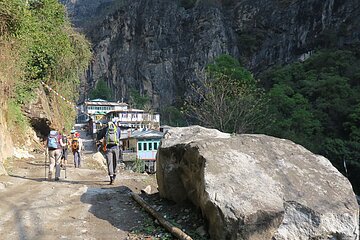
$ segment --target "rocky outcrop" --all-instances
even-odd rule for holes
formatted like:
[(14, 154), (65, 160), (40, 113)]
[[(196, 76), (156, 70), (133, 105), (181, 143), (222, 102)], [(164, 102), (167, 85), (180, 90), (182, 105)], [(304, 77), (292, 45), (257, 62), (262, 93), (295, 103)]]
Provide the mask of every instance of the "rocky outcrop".
[[(23, 112), (29, 121), (32, 128), (28, 128), (25, 126), (19, 126), (20, 123), (17, 123), (17, 129), (12, 131), (9, 130), (9, 119), (5, 115), (12, 114), (17, 114), (10, 111), (7, 107), (7, 99), (0, 97), (0, 171), (0, 175), (7, 173), (3, 165), (4, 160), (9, 157), (26, 158), (31, 157), (31, 154), (27, 153), (35, 149), (44, 149), (40, 141), (44, 139), (48, 134), (50, 130), (50, 126), (60, 129), (60, 123), (53, 120), (56, 106), (53, 106), (53, 109), (50, 109), (50, 99), (45, 93), (44, 89), (41, 87), (34, 90), (36, 98), (23, 107)], [(11, 119), (16, 120), (13, 116)]]
[(348, 180), (336, 170), (326, 158), (312, 153), (301, 146), (288, 140), (262, 135), (240, 135), (234, 136), (196, 126), (183, 128), (172, 128), (166, 134), (157, 155), (157, 179), (161, 196), (177, 202), (188, 199), (201, 209), (209, 224), (209, 232), (212, 239), (220, 240), (225, 239), (280, 240), (289, 239), (293, 240), (302, 239), (359, 239), (359, 210), (353, 190)]
[(352, 0), (278, 0), (274, 1), (230, 0), (223, 1), (211, 0), (186, 1), (172, 0), (128, 0), (122, 1), (100, 0), (62, 0), (68, 7), (71, 16), (75, 23), (85, 31), (93, 44), (94, 59), (83, 83), (83, 89), (88, 92), (98, 80), (103, 79), (112, 87), (116, 100), (128, 100), (129, 89), (133, 88), (150, 97), (155, 108), (160, 108), (180, 100), (188, 92), (190, 82), (196, 81), (196, 71), (202, 68), (220, 54), (229, 54), (239, 59), (256, 73), (272, 65), (307, 59), (316, 48), (334, 46), (341, 47), (360, 43), (360, 2)]
[(57, 129), (62, 129), (59, 122), (55, 122), (54, 114), (57, 106), (53, 104), (52, 108), (50, 108), (51, 100), (49, 96), (45, 92), (44, 87), (39, 88), (34, 90), (36, 98), (27, 105), (23, 107), (23, 112), (30, 120), (31, 125), (36, 132), (39, 137), (43, 137), (47, 136), (50, 131), (50, 126)]

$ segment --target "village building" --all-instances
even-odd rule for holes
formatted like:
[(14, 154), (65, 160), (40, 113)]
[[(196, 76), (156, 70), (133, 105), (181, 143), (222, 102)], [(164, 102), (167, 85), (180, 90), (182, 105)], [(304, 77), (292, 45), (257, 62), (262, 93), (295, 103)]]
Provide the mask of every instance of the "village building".
[(105, 118), (109, 121), (116, 121), (121, 128), (124, 129), (154, 129), (159, 130), (160, 126), (160, 114), (156, 113), (147, 112), (143, 110), (137, 109), (133, 109), (129, 108), (131, 109), (126, 109), (110, 111), (105, 115)]
[(128, 104), (123, 102), (109, 102), (105, 100), (101, 99), (93, 99), (84, 102), (78, 106), (78, 116), (77, 121), (80, 123), (84, 123), (88, 122), (90, 118), (95, 122), (99, 121), (104, 118), (104, 117), (108, 112), (113, 111), (125, 110), (128, 109)]
[(124, 161), (132, 161), (135, 159), (139, 159), (145, 162), (144, 163), (145, 171), (149, 173), (156, 173), (156, 155), (162, 138), (164, 133), (156, 130), (148, 130), (142, 129), (144, 130), (128, 130), (126, 135), (121, 137), (122, 141), (124, 153)]
[(88, 132), (96, 135), (96, 132), (105, 126), (107, 122), (111, 121), (117, 123), (121, 130), (121, 140), (124, 159), (125, 162), (133, 162), (137, 159), (143, 161), (146, 172), (152, 173), (156, 172), (156, 155), (163, 133), (159, 131), (160, 129), (160, 114), (139, 109), (129, 108), (127, 103), (121, 102), (109, 102), (102, 99), (92, 99), (94, 100), (89, 100), (78, 106), (78, 123), (87, 123)]

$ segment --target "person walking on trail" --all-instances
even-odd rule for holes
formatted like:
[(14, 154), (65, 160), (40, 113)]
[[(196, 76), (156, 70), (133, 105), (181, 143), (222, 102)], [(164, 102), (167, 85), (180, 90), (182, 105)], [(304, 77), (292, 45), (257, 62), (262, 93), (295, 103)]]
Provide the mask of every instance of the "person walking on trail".
[(82, 139), (80, 138), (80, 134), (79, 132), (75, 132), (73, 137), (72, 138), (71, 146), (73, 155), (74, 157), (74, 164), (75, 168), (79, 168), (81, 165), (81, 151), (83, 148)]
[(65, 131), (65, 129), (63, 129), (62, 136), (62, 140), (65, 146), (62, 147), (62, 153), (60, 167), (65, 168), (66, 168), (68, 157), (69, 140), (70, 139), (66, 136)]
[(60, 176), (60, 161), (62, 153), (62, 149), (64, 145), (61, 134), (60, 135), (58, 131), (52, 130), (51, 130), (48, 136), (47, 143), (46, 141), (50, 165), (49, 164), (48, 180), (52, 180), (53, 172), (55, 166), (55, 181), (58, 181)]
[(108, 122), (107, 127), (106, 127), (100, 131), (98, 137), (97, 135), (97, 140), (99, 140), (103, 139), (104, 150), (106, 158), (108, 170), (108, 174), (110, 178), (110, 182), (111, 186), (114, 182), (116, 177), (117, 162), (119, 161), (119, 157), (120, 151), (119, 152), (120, 134), (120, 127), (117, 127), (115, 123), (111, 122)]

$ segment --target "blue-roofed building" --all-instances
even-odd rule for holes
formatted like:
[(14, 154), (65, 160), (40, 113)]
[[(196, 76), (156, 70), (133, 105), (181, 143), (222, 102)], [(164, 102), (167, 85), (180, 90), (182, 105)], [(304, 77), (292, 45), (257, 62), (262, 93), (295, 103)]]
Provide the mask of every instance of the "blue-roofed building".
[(153, 130), (138, 130), (130, 132), (128, 139), (128, 147), (132, 149), (136, 150), (136, 155), (137, 159), (140, 159), (144, 161), (145, 169), (146, 172), (152, 173), (156, 172), (156, 155), (162, 138), (164, 133), (159, 131)]

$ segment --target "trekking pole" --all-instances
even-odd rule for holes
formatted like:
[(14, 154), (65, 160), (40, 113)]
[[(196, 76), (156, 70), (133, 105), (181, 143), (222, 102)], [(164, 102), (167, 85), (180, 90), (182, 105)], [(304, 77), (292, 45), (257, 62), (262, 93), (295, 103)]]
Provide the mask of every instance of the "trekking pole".
[(45, 163), (44, 162), (45, 170), (45, 181), (47, 179), (47, 175), (46, 177), (47, 171), (46, 172), (47, 166), (47, 153), (45, 148), (44, 152), (45, 160), (44, 159)]
[(64, 164), (65, 176), (65, 180), (67, 177), (67, 169), (66, 164)]

